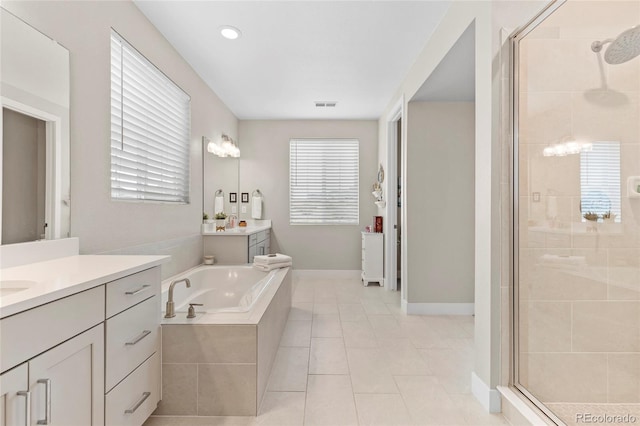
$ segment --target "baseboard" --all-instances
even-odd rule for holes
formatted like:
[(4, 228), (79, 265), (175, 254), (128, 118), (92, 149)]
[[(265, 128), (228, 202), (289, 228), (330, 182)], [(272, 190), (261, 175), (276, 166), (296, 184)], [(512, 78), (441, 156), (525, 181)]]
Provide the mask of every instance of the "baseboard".
[(402, 302), (402, 308), (405, 313), (419, 315), (474, 315), (474, 303), (414, 303), (403, 301)]
[(293, 269), (293, 279), (304, 278), (336, 279), (360, 279), (361, 270), (315, 270)]
[(471, 384), (471, 390), (476, 399), (478, 400), (485, 410), (491, 413), (497, 413), (501, 412), (501, 399), (500, 392), (496, 389), (492, 389), (472, 371)]

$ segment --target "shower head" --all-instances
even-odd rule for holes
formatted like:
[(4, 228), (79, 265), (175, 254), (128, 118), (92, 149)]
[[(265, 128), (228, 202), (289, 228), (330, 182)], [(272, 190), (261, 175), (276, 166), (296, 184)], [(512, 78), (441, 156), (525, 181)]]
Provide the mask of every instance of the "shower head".
[(597, 53), (601, 51), (604, 44), (610, 43), (605, 52), (604, 57), (605, 61), (610, 64), (620, 64), (628, 61), (640, 55), (640, 24), (623, 32), (616, 39), (608, 39), (601, 41), (594, 41), (591, 46), (592, 50)]

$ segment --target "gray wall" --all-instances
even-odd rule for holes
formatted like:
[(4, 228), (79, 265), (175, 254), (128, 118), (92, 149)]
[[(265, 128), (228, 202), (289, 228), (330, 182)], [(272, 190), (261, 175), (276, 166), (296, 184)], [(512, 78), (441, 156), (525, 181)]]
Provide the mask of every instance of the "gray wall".
[[(263, 219), (272, 219), (271, 249), (293, 256), (295, 269), (359, 270), (361, 266), (361, 242), (360, 231), (371, 222), (377, 210), (370, 190), (377, 176), (377, 146), (378, 138), (377, 121), (255, 121), (247, 120), (239, 123), (239, 140), (242, 153), (240, 164), (240, 192), (250, 192), (260, 189), (263, 194)], [(289, 225), (289, 141), (294, 138), (357, 138), (360, 142), (360, 223), (356, 226), (323, 226)], [(241, 214), (240, 218), (250, 218), (250, 208), (246, 214)]]
[[(80, 253), (118, 252), (137, 253), (162, 251), (171, 254), (179, 254), (173, 259), (181, 263), (162, 270), (176, 270), (185, 269), (199, 262), (202, 251), (200, 228), (202, 213), (202, 162), (201, 145), (202, 135), (213, 136), (222, 133), (237, 134), (237, 119), (164, 38), (147, 20), (131, 1), (80, 2), (60, 1), (25, 2), (3, 1), (3, 7), (62, 44), (70, 51), (71, 65), (71, 105), (70, 128), (71, 150), (71, 235), (80, 237)], [(150, 203), (112, 202), (110, 196), (110, 32), (111, 26), (191, 96), (191, 168), (190, 205)], [(188, 254), (174, 243), (189, 237)], [(193, 237), (201, 243), (193, 244)]]
[(2, 229), (2, 244), (9, 244), (37, 240), (44, 234), (45, 194), (45, 173), (46, 143), (44, 122), (3, 107), (2, 159), (3, 163), (2, 171), (3, 175), (2, 196), (3, 200)]
[(407, 129), (407, 173), (410, 179), (407, 183), (406, 228), (408, 233), (407, 272), (411, 285), (408, 289), (407, 302), (412, 303), (474, 303), (474, 206), (475, 104), (471, 102), (409, 102)]

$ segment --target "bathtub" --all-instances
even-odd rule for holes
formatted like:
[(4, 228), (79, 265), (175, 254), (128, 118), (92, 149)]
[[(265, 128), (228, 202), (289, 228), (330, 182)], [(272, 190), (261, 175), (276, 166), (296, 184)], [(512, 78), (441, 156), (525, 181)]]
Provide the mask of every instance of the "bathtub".
[(202, 265), (170, 279), (164, 282), (162, 286), (162, 307), (166, 306), (169, 286), (172, 281), (186, 278), (190, 280), (191, 287), (187, 288), (185, 283), (178, 283), (174, 288), (174, 299), (176, 316), (187, 312), (190, 303), (201, 304), (203, 306), (195, 306), (196, 313), (213, 313), (232, 312), (245, 313), (251, 310), (264, 292), (275, 280), (278, 270), (267, 272), (260, 271), (250, 266), (212, 266)]
[[(186, 278), (190, 279), (191, 287), (187, 289), (185, 283), (178, 283), (174, 288), (175, 318), (162, 318), (162, 370), (163, 374), (162, 399), (154, 414), (172, 416), (253, 416), (257, 415), (291, 306), (292, 284), (290, 267), (264, 273), (249, 266), (235, 266), (202, 265), (163, 281), (161, 301), (165, 310), (170, 282)], [(196, 318), (186, 318), (189, 303), (203, 303), (196, 306)]]

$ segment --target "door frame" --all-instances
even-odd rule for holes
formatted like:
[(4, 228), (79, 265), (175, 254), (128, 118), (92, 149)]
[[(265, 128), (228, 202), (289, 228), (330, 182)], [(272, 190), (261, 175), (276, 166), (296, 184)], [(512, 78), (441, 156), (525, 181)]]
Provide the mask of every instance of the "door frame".
[[(45, 222), (47, 226), (45, 230), (45, 239), (58, 239), (62, 237), (61, 233), (62, 165), (62, 137), (61, 133), (62, 125), (62, 117), (50, 113), (3, 96), (0, 100), (0, 106), (37, 119), (45, 122), (46, 157), (45, 164)], [(3, 126), (3, 120), (0, 116), (0, 193), (2, 188), (2, 158), (3, 138), (2, 134)], [(2, 229), (2, 197), (0, 197), (0, 236)]]
[[(405, 99), (403, 94), (393, 106), (386, 118), (387, 126), (387, 176), (385, 188), (387, 201), (385, 209), (386, 222), (384, 226), (385, 240), (385, 289), (397, 291), (397, 243), (396, 239), (397, 219), (398, 182), (397, 155), (398, 143), (400, 142), (402, 150), (401, 155), (402, 169), (406, 169), (405, 158), (406, 141), (405, 120), (400, 121), (401, 129), (401, 140), (398, 142), (398, 121), (404, 117), (404, 109)], [(405, 197), (406, 191), (401, 191), (401, 204), (403, 212), (401, 234), (401, 279), (403, 284), (401, 288), (401, 299), (406, 299), (405, 259), (406, 249), (406, 239), (404, 233), (405, 215)], [(402, 174), (401, 188), (405, 188), (406, 174)]]

